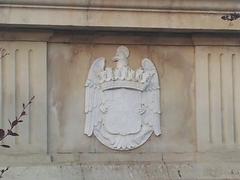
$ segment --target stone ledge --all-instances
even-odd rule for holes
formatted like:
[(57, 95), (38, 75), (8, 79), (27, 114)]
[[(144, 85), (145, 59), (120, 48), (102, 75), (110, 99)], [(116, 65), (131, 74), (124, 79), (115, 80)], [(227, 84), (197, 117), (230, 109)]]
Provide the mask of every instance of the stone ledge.
[(4, 180), (43, 180), (41, 179), (50, 180), (108, 180), (112, 179), (117, 180), (134, 180), (132, 179), (141, 180), (160, 180), (170, 180), (181, 179), (185, 180), (202, 179), (207, 179), (211, 180), (216, 179), (240, 179), (240, 163), (168, 163), (164, 162), (160, 163), (144, 163), (139, 163), (119, 164), (115, 163), (99, 164), (60, 165), (42, 166), (27, 166), (11, 167), (4, 175)]
[(237, 151), (235, 152), (197, 153), (80, 153), (50, 154), (52, 155), (42, 154), (18, 155), (17, 154), (5, 155), (0, 155), (0, 166), (8, 165), (12, 166), (27, 165), (25, 166), (34, 165), (48, 165), (69, 164), (81, 164), (104, 163), (102, 164), (111, 163), (120, 164), (139, 163), (164, 163), (162, 162), (171, 163), (187, 163), (185, 162), (194, 163), (219, 163), (223, 162), (228, 163), (240, 163), (240, 155)]
[(238, 21), (234, 22), (227, 22), (222, 20), (220, 17), (228, 12), (197, 11), (171, 10), (148, 10), (112, 8), (95, 8), (73, 7), (44, 6), (16, 5), (0, 5), (0, 25), (6, 27), (10, 27), (45, 28), (60, 28), (83, 29), (93, 29), (116, 30), (136, 30), (141, 31), (158, 30), (167, 31), (171, 30), (192, 31), (202, 32), (207, 31), (211, 31), (236, 32), (240, 30), (240, 24)]
[(155, 0), (140, 0), (142, 1), (136, 0), (121, 1), (103, 0), (105, 1), (99, 0), (93, 0), (95, 1), (87, 0), (71, 0), (73, 1), (65, 0), (40, 0), (42, 1), (34, 0), (14, 0), (8, 1), (4, 0), (0, 0), (0, 4), (7, 4), (30, 5), (46, 5), (59, 6), (88, 7), (97, 7), (120, 8), (136, 8), (141, 9), (143, 8), (148, 9), (152, 9), (183, 10), (216, 10), (235, 11), (240, 10), (239, 2), (236, 0), (173, 0), (161, 0), (160, 4), (159, 1)]
[(28, 31), (20, 29), (18, 31), (10, 29), (7, 31), (3, 29), (0, 32), (0, 41), (37, 41), (41, 42), (58, 43), (70, 43), (93, 44), (114, 44), (137, 45), (158, 45), (181, 46), (230, 46), (240, 46), (240, 39), (238, 34), (233, 34), (211, 33), (213, 34), (205, 33), (171, 33), (149, 32), (144, 33), (140, 32), (136, 33), (130, 32), (105, 32), (97, 31), (99, 32), (89, 31), (62, 31), (44, 30), (40, 31), (38, 30), (34, 31), (33, 29)]

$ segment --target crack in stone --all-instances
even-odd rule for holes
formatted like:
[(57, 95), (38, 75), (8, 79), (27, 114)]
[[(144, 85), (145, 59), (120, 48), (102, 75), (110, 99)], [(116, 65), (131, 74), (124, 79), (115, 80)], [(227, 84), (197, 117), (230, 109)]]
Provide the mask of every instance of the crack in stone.
[(162, 155), (162, 160), (163, 164), (166, 169), (168, 178), (170, 180), (172, 180), (170, 176), (169, 170), (167, 165), (163, 157), (163, 153)]

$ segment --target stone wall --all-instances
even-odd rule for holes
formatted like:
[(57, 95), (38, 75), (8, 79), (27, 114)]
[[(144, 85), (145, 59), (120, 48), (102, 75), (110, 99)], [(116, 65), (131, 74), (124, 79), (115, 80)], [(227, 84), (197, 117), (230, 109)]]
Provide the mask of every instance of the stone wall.
[[(13, 166), (4, 178), (32, 179), (36, 173), (39, 178), (56, 179), (64, 179), (68, 177), (74, 179), (98, 179), (101, 173), (101, 179), (109, 179), (113, 176), (120, 180), (122, 176), (128, 179), (134, 178), (151, 179), (165, 179), (220, 178), (235, 178), (239, 177), (238, 164), (238, 126), (239, 120), (237, 111), (239, 107), (238, 96), (239, 87), (237, 78), (239, 69), (238, 45), (234, 36), (224, 37), (220, 35), (211, 36), (199, 34), (182, 34), (146, 33), (135, 34), (131, 33), (81, 32), (77, 33), (65, 32), (31, 32), (32, 34), (21, 32), (2, 32), (1, 46), (7, 49), (10, 55), (1, 61), (2, 120), (1, 124), (6, 127), (8, 117), (12, 118), (19, 110), (22, 102), (32, 95), (36, 95), (35, 101), (24, 124), (17, 130), (21, 136), (16, 138), (11, 138), (7, 142), (14, 146), (7, 152), (1, 148), (1, 164)], [(162, 134), (159, 138), (154, 135), (141, 147), (127, 152), (114, 151), (104, 146), (94, 137), (88, 137), (83, 134), (85, 120), (84, 107), (84, 86), (89, 68), (95, 59), (102, 56), (106, 57), (108, 66), (115, 66), (111, 59), (119, 45), (126, 45), (130, 51), (130, 66), (137, 70), (143, 57), (149, 57), (156, 66), (159, 74), (161, 89), (161, 124)]]
[[(8, 128), (8, 118), (13, 119), (21, 110), (22, 103), (35, 94), (36, 98), (30, 109), (24, 123), (16, 130), (21, 136), (14, 138), (10, 138), (4, 141), (12, 146), (11, 150), (0, 149), (0, 166), (11, 166), (10, 170), (3, 177), (10, 180), (19, 179), (73, 180), (82, 179), (152, 179), (240, 179), (240, 158), (239, 153), (240, 131), (239, 127), (240, 121), (239, 111), (240, 105), (240, 84), (238, 78), (240, 74), (240, 60), (239, 49), (240, 43), (238, 35), (239, 27), (239, 21), (228, 22), (222, 20), (221, 16), (233, 9), (238, 10), (239, 2), (233, 0), (227, 1), (221, 0), (217, 3), (213, 1), (164, 1), (160, 3), (156, 1), (142, 1), (138, 3), (133, 0), (120, 4), (109, 1), (66, 1), (62, 0), (57, 2), (49, 0), (43, 1), (41, 5), (36, 1), (12, 1), (8, 3), (0, 0), (0, 47), (5, 48), (10, 54), (0, 61), (0, 128)], [(156, 67), (159, 75), (161, 90), (161, 127), (162, 133), (158, 138), (153, 134), (146, 143), (137, 149), (123, 152), (112, 150), (104, 146), (94, 137), (89, 137), (83, 134), (85, 121), (84, 104), (85, 89), (84, 85), (87, 78), (88, 71), (93, 61), (99, 57), (105, 57), (107, 61), (107, 66), (114, 66), (112, 59), (119, 45), (126, 45), (130, 51), (130, 65), (134, 70), (140, 67), (142, 59), (146, 57), (152, 60)]]

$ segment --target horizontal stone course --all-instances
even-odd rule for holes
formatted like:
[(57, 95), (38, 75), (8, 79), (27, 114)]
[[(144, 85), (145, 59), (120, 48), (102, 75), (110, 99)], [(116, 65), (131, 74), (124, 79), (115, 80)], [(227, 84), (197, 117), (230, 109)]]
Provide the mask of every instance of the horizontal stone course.
[(123, 8), (136, 8), (155, 9), (178, 10), (205, 10), (203, 11), (216, 10), (235, 11), (240, 9), (239, 2), (235, 0), (199, 0), (176, 0), (172, 1), (168, 0), (161, 0), (160, 4), (159, 1), (155, 0), (140, 0), (142, 1), (134, 0), (123, 1), (101, 0), (93, 0), (95, 1), (87, 0), (71, 0), (73, 1), (65, 0), (57, 0), (59, 1), (51, 0), (40, 0), (42, 1), (34, 0), (14, 0), (8, 1), (4, 0), (0, 0), (0, 4), (6, 4), (29, 5), (46, 5), (57, 6), (88, 7), (98, 7), (105, 8), (103, 7), (110, 8), (108, 7)]
[(68, 179), (73, 180), (112, 180), (110, 179), (119, 180), (125, 179), (128, 180), (132, 179), (145, 180), (157, 180), (161, 179), (166, 180), (175, 180), (180, 179), (187, 180), (200, 179), (204, 180), (208, 179), (211, 180), (216, 179), (220, 180), (227, 179), (231, 180), (240, 178), (240, 165), (235, 163), (191, 163), (187, 162), (183, 163), (152, 163), (147, 162), (145, 163), (139, 163), (117, 164), (108, 163), (106, 164), (85, 164), (83, 165), (79, 164), (65, 165), (43, 166), (38, 166), (12, 167), (5, 173), (4, 179), (9, 180), (32, 180), (30, 179), (39, 180), (45, 179), (50, 180), (64, 180)]

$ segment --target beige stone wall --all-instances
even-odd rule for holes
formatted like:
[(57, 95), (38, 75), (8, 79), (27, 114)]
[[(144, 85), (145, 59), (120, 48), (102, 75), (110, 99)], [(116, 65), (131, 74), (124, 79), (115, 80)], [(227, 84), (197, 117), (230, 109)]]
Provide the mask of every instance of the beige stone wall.
[(8, 144), (13, 148), (9, 149), (0, 148), (1, 154), (15, 153), (19, 154), (34, 153), (47, 153), (47, 44), (44, 42), (29, 42), (13, 41), (15, 42), (7, 41), (0, 41), (0, 47), (5, 48), (8, 55), (1, 59), (0, 60), (0, 127), (7, 130), (10, 126), (8, 120), (9, 118), (12, 122), (19, 114), (22, 110), (22, 103), (24, 103), (33, 96), (36, 96), (36, 101), (27, 112), (28, 116), (22, 119), (24, 123), (16, 129), (16, 133), (21, 134), (21, 137), (14, 137), (4, 140), (4, 144)]
[[(84, 84), (86, 80), (88, 71), (91, 64), (97, 57), (106, 57), (108, 66), (114, 66), (112, 59), (119, 44), (104, 45), (100, 44), (74, 44), (50, 43), (48, 49), (48, 58), (49, 102), (50, 142), (49, 146), (51, 152), (113, 152), (100, 144), (96, 138), (89, 138), (83, 134), (85, 118), (84, 109)], [(194, 48), (189, 46), (181, 46), (183, 47), (171, 46), (131, 45), (125, 44), (130, 49), (130, 66), (136, 69), (140, 66), (141, 60), (145, 57), (151, 58), (157, 67), (160, 76), (161, 88), (161, 99), (162, 117), (161, 121), (162, 131), (162, 135), (159, 137), (152, 136), (150, 140), (140, 148), (132, 151), (136, 152), (193, 152), (196, 146), (195, 135), (194, 100)]]
[[(8, 113), (12, 117), (11, 112), (19, 108), (19, 102), (34, 93), (37, 97), (31, 112), (33, 113), (26, 121), (21, 132), (22, 142), (11, 149), (11, 153), (20, 155), (11, 155), (7, 152), (1, 151), (0, 163), (3, 167), (6, 163), (12, 167), (11, 172), (5, 178), (13, 179), (17, 178), (32, 179), (33, 174), (38, 174), (38, 178), (53, 179), (59, 179), (68, 177), (74, 179), (98, 179), (100, 175), (102, 179), (107, 179), (112, 177), (129, 179), (133, 177), (155, 179), (161, 178), (168, 179), (218, 178), (239, 178), (238, 125), (238, 87), (237, 74), (239, 70), (238, 63), (238, 50), (239, 42), (235, 35), (179, 34), (149, 33), (123, 33), (59, 32), (44, 31), (40, 32), (10, 32), (0, 32), (1, 40), (0, 44), (9, 50), (10, 54), (1, 64), (1, 85), (3, 93), (2, 110), (2, 121), (6, 126)], [(140, 148), (127, 152), (120, 152), (111, 150), (99, 143), (96, 138), (83, 135), (84, 121), (84, 83), (90, 66), (94, 59), (102, 56), (106, 57), (108, 66), (114, 66), (111, 59), (119, 45), (126, 45), (130, 50), (130, 65), (135, 69), (140, 66), (140, 61), (145, 57), (151, 58), (157, 68), (160, 77), (161, 91), (161, 107), (162, 115), (161, 119), (162, 135), (158, 137), (153, 136)], [(211, 132), (219, 141), (209, 141), (209, 117), (217, 122), (217, 127), (211, 125)], [(20, 87), (18, 82), (21, 78), (28, 79), (32, 81), (25, 81)], [(209, 116), (209, 98), (219, 97), (211, 100), (211, 116)], [(215, 58), (217, 60), (208, 62), (208, 54)], [(12, 94), (12, 100), (7, 98), (6, 93)], [(28, 56), (30, 48), (35, 56)], [(34, 144), (29, 143), (30, 138), (34, 138)], [(29, 134), (29, 127), (36, 129)], [(12, 139), (8, 142), (14, 144), (17, 140)], [(33, 64), (29, 63), (29, 57), (32, 57)], [(29, 173), (23, 174), (27, 167)], [(215, 94), (208, 98), (208, 93)], [(21, 89), (28, 87), (26, 92)], [(224, 135), (227, 141), (222, 141)], [(30, 74), (36, 72), (35, 76)], [(10, 80), (8, 85), (6, 80)], [(211, 88), (206, 88), (209, 84)]]
[[(11, 54), (1, 61), (1, 126), (6, 127), (8, 114), (10, 118), (18, 111), (21, 102), (32, 95), (37, 95), (29, 117), (19, 131), (20, 135), (19, 139), (9, 139), (9, 143), (14, 145), (10, 153), (1, 149), (0, 166), (11, 165), (10, 173), (6, 175), (6, 179), (35, 179), (34, 173), (40, 179), (100, 179), (111, 179), (112, 177), (130, 179), (193, 179), (197, 177), (201, 179), (239, 179), (239, 117), (238, 113), (239, 105), (239, 87), (238, 76), (240, 68), (239, 63), (239, 39), (236, 35), (216, 34), (163, 33), (103, 32), (60, 32), (47, 31), (17, 32), (0, 32), (0, 45), (6, 48)], [(104, 146), (94, 137), (88, 137), (83, 134), (85, 120), (84, 107), (85, 83), (90, 65), (98, 57), (106, 57), (108, 66), (115, 66), (111, 60), (115, 53), (116, 49), (120, 44), (128, 47), (130, 51), (130, 66), (136, 69), (144, 57), (150, 58), (156, 66), (159, 74), (161, 89), (161, 124), (162, 134), (159, 138), (154, 135), (141, 147), (127, 152), (114, 151)], [(34, 143), (30, 143), (31, 138)]]
[[(67, 180), (108, 180), (137, 179), (141, 180), (210, 179), (240, 179), (240, 158), (239, 154), (240, 132), (240, 85), (239, 81), (240, 69), (240, 59), (239, 52), (240, 42), (239, 35), (240, 25), (239, 20), (233, 21), (223, 21), (221, 16), (240, 10), (240, 0), (124, 0), (120, 1), (108, 0), (10, 0), (0, 0), (0, 47), (5, 48), (10, 54), (0, 61), (0, 128), (8, 128), (8, 118), (12, 119), (20, 112), (22, 102), (35, 95), (35, 100), (24, 123), (16, 130), (21, 136), (4, 141), (13, 147), (9, 151), (0, 148), (0, 166), (11, 166), (10, 170), (3, 177), (8, 180)], [(161, 124), (162, 134), (159, 138), (154, 135), (142, 146), (134, 150), (122, 152), (112, 150), (104, 146), (94, 137), (88, 137), (83, 134), (85, 119), (84, 109), (85, 83), (90, 65), (98, 57), (106, 57), (108, 66), (115, 66), (111, 60), (119, 45), (126, 45), (130, 50), (130, 65), (135, 69), (139, 67), (142, 59), (146, 57), (150, 58), (156, 66), (159, 74), (161, 89)]]
[(240, 121), (239, 116), (240, 105), (239, 96), (240, 88), (238, 79), (240, 71), (240, 66), (239, 47), (219, 46), (200, 46), (196, 48), (195, 56), (196, 58), (196, 108), (197, 114), (196, 118), (198, 131), (197, 130), (198, 144), (198, 149), (201, 151), (211, 150), (215, 151), (224, 150), (236, 150), (239, 145), (239, 125)]

